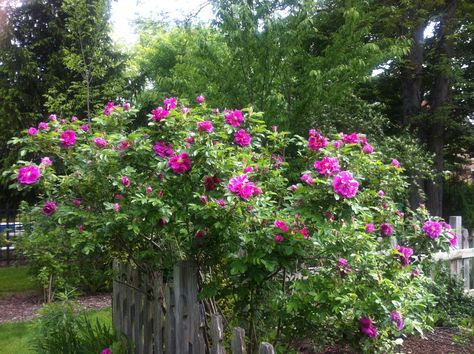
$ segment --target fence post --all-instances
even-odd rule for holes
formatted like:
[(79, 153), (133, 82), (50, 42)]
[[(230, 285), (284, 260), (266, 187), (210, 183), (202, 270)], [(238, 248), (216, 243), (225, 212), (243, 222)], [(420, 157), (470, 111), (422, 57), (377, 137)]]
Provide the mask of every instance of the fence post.
[(211, 331), (212, 347), (211, 354), (226, 354), (225, 349), (223, 344), (224, 330), (221, 316), (215, 314), (211, 316)]
[(233, 329), (233, 332), (231, 344), (232, 354), (246, 354), (245, 335), (245, 331), (243, 328), (237, 327)]
[[(457, 243), (457, 247), (461, 250), (463, 246), (462, 235), (462, 217), (460, 216), (450, 216), (449, 221), (449, 223), (451, 227), (457, 236), (458, 238)], [(461, 275), (462, 260), (455, 260), (450, 262), (450, 271), (451, 275), (454, 275), (460, 277)]]
[[(470, 260), (469, 258), (465, 258), (462, 260), (463, 264), (463, 273), (464, 287), (466, 291), (470, 291)], [(462, 231), (462, 235), (463, 249), (465, 249), (469, 248), (469, 233), (467, 229), (463, 229)]]
[(273, 347), (270, 343), (264, 342), (262, 343), (261, 344), (259, 350), (259, 354), (275, 354), (274, 348)]

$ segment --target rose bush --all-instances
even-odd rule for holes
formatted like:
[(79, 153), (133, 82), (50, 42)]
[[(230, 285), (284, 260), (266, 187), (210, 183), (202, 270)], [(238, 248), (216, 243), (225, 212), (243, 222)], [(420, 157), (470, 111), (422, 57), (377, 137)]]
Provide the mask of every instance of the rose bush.
[[(34, 154), (41, 163), (19, 161), (12, 174), (14, 188), (36, 188), (42, 201), (29, 209), (35, 220), (34, 227), (26, 237), (32, 245), (37, 240), (49, 240), (50, 244), (61, 244), (78, 259), (85, 253), (98, 252), (103, 259), (119, 258), (131, 260), (142, 268), (169, 270), (179, 260), (194, 259), (201, 270), (201, 299), (216, 299), (221, 309), (233, 322), (247, 328), (252, 343), (265, 339), (277, 342), (279, 352), (289, 352), (295, 338), (310, 339), (315, 347), (342, 341), (367, 352), (391, 350), (398, 335), (428, 328), (430, 323), (426, 308), (434, 299), (425, 289), (430, 280), (424, 277), (420, 265), (435, 250), (448, 248), (455, 236), (446, 224), (429, 216), (425, 209), (400, 211), (396, 203), (406, 187), (399, 162), (376, 151), (362, 133), (325, 135), (311, 128), (308, 138), (289, 135), (275, 127), (267, 129), (260, 114), (249, 109), (220, 111), (207, 108), (204, 97), (199, 95), (193, 108), (171, 97), (150, 112), (148, 126), (130, 129), (135, 110), (127, 104), (108, 103), (104, 111), (87, 124), (76, 118), (67, 121), (50, 120), (48, 129), (41, 129), (32, 134), (30, 129), (12, 143), (22, 144), (23, 154)], [(286, 155), (291, 143), (298, 152), (290, 158)]]

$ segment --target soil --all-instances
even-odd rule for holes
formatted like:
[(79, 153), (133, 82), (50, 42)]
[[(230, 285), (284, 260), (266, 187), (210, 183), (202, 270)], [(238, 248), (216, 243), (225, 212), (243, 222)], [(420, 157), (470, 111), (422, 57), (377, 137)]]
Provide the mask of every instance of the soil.
[[(42, 308), (43, 305), (42, 298), (36, 295), (14, 295), (9, 297), (0, 299), (0, 323), (8, 322), (25, 321), (32, 319), (38, 316), (38, 310)], [(97, 295), (91, 295), (80, 297), (77, 301), (83, 309), (87, 310), (100, 309), (111, 306), (111, 294), (99, 294)]]

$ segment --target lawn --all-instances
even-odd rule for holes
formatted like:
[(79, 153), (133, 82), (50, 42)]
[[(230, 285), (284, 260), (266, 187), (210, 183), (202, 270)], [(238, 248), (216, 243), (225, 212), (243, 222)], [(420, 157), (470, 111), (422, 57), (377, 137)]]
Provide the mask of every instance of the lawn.
[(20, 266), (16, 267), (0, 267), (0, 298), (4, 298), (14, 294), (19, 294), (26, 295), (34, 293), (38, 291), (39, 285), (33, 277), (29, 273), (29, 268), (25, 266)]
[[(34, 320), (30, 321), (0, 324), (0, 352), (3, 354), (23, 354), (34, 353), (30, 348), (30, 344), (32, 335), (32, 329), (34, 325)], [(107, 308), (97, 311), (91, 311), (87, 313), (88, 318), (92, 320), (94, 324), (97, 318), (101, 323), (110, 326), (112, 325), (112, 317), (111, 308)]]

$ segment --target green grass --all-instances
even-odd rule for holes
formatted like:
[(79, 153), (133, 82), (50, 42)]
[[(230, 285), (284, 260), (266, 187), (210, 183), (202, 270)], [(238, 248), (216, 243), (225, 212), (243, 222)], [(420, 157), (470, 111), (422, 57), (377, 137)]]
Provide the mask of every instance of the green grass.
[[(32, 321), (20, 322), (0, 324), (0, 353), (5, 354), (28, 354), (33, 352), (30, 348), (32, 337), (32, 329), (34, 324), (34, 320)], [(112, 326), (112, 313), (111, 308), (106, 308), (101, 310), (88, 312), (87, 317), (95, 324), (96, 319), (99, 319), (100, 323)]]
[(29, 268), (25, 266), (13, 266), (9, 267), (0, 267), (0, 298), (7, 297), (14, 294), (29, 294), (37, 292), (39, 288), (37, 281), (29, 274)]
[(26, 322), (6, 323), (0, 325), (0, 351), (2, 354), (33, 353), (29, 348), (31, 337), (31, 333), (32, 321), (28, 321)]

